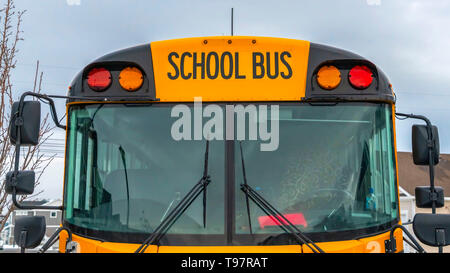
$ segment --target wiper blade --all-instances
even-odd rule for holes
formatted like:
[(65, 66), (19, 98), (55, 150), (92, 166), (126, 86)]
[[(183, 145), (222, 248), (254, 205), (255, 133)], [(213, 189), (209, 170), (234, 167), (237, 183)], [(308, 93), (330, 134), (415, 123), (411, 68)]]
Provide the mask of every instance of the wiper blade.
[(129, 227), (130, 208), (130, 199), (129, 188), (128, 175), (126, 161), (124, 148), (123, 150), (122, 146), (119, 146), (119, 150), (124, 168), (125, 180), (126, 189), (127, 201), (127, 223), (127, 227)]
[[(240, 147), (241, 158), (243, 175), (244, 183), (245, 186), (248, 186), (247, 181), (245, 169), (244, 159), (243, 155), (242, 146), (241, 140), (239, 143)], [(246, 193), (246, 206), (248, 218), (250, 234), (253, 234), (252, 227), (250, 210), (249, 201), (249, 197)]]
[[(241, 189), (247, 197), (245, 198), (250, 198), (260, 209), (270, 217), (275, 218), (280, 224), (282, 229), (286, 232), (290, 234), (295, 237), (300, 244), (305, 244), (315, 253), (324, 253), (324, 251), (319, 247), (310, 239), (299, 229), (277, 210), (265, 199), (260, 195), (250, 186), (248, 184), (246, 180), (244, 158), (243, 159), (242, 146), (240, 142), (241, 155), (242, 159), (242, 166), (244, 178), (244, 184), (241, 184)], [(250, 222), (250, 213), (249, 208), (247, 202), (247, 208)]]
[(160, 240), (167, 232), (172, 226), (187, 209), (196, 199), (203, 191), (203, 223), (206, 228), (206, 189), (211, 181), (207, 171), (208, 165), (209, 142), (207, 139), (206, 146), (204, 169), (203, 176), (164, 219), (155, 229), (151, 235), (147, 238), (135, 252), (136, 253), (144, 253), (148, 246), (153, 244), (157, 244)]
[[(208, 169), (209, 151), (209, 140), (207, 140), (206, 143), (206, 148), (204, 164), (203, 179), (208, 180)], [(203, 183), (203, 227), (206, 228), (206, 201), (207, 185), (209, 184)]]

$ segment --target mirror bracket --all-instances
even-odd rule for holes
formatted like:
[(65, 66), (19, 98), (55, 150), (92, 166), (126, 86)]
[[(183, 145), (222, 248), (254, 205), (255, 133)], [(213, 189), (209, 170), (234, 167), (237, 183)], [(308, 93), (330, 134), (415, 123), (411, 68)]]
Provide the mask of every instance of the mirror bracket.
[(385, 252), (388, 253), (393, 253), (397, 250), (396, 241), (394, 235), (395, 230), (400, 229), (404, 232), (403, 233), (411, 240), (407, 240), (403, 235), (403, 240), (414, 249), (418, 252), (421, 253), (426, 253), (426, 252), (423, 248), (412, 235), (405, 226), (397, 224), (392, 227), (390, 231), (389, 239), (385, 241)]
[(23, 126), (24, 122), (24, 121), (22, 116), (18, 116), (17, 118), (16, 116), (15, 122), (15, 126)]
[(439, 246), (444, 246), (446, 245), (445, 234), (445, 229), (439, 229), (439, 228), (435, 230), (436, 234), (436, 244)]
[(16, 191), (14, 188), (12, 195), (12, 200), (15, 207), (19, 209), (26, 210), (41, 209), (60, 210), (64, 210), (64, 206), (49, 206), (31, 205), (24, 205), (18, 202), (17, 197)]
[(21, 189), (17, 189), (18, 183), (18, 176), (20, 173), (19, 168), (20, 148), (22, 144), (21, 141), (21, 128), (24, 124), (23, 111), (25, 103), (25, 99), (28, 95), (39, 99), (48, 101), (50, 108), (51, 116), (56, 126), (63, 129), (66, 129), (66, 126), (60, 124), (57, 115), (54, 102), (51, 97), (44, 94), (37, 93), (31, 92), (24, 92), (21, 96), (19, 101), (17, 104), (17, 110), (12, 114), (11, 119), (14, 118), (15, 120), (13, 124), (15, 128), (11, 128), (16, 135), (16, 138), (14, 142), (16, 149), (15, 148), (14, 170), (11, 172), (9, 180), (10, 192), (12, 195), (12, 199), (14, 206), (20, 209), (49, 209), (64, 210), (63, 206), (32, 206), (20, 204), (17, 199), (17, 195), (22, 194), (30, 194), (32, 193), (21, 191)]
[[(435, 196), (438, 194), (435, 189), (434, 176), (434, 165), (438, 164), (439, 160), (439, 139), (437, 133), (437, 127), (433, 126), (430, 120), (424, 116), (419, 115), (399, 113), (395, 113), (395, 115), (403, 117), (423, 120), (426, 124), (426, 131), (427, 137), (426, 144), (428, 149), (428, 153), (427, 160), (419, 160), (420, 162), (416, 163), (416, 159), (414, 153), (414, 148), (413, 151), (413, 155), (414, 163), (421, 165), (424, 163), (429, 166), (430, 180), (430, 191), (433, 196), (430, 196), (432, 212), (434, 215), (436, 212), (436, 207), (439, 200), (439, 196)], [(420, 131), (420, 127), (413, 126), (413, 132), (415, 128)], [(414, 141), (414, 133), (413, 135), (413, 143)]]
[(438, 199), (438, 195), (436, 191), (430, 191), (430, 199), (432, 202), (436, 202)]
[(396, 242), (396, 238), (394, 237), (387, 240), (385, 240), (385, 252), (388, 253), (395, 253), (397, 250)]

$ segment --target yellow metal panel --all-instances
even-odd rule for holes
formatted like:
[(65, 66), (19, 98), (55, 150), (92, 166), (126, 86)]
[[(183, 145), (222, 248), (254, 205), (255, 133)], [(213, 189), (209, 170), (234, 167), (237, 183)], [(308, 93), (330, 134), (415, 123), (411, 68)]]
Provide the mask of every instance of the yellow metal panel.
[[(306, 246), (294, 245), (272, 246), (162, 246), (158, 247), (153, 245), (147, 248), (146, 253), (303, 253), (312, 253), (311, 249)], [(385, 241), (389, 239), (389, 231), (382, 234), (357, 240), (318, 243), (316, 244), (327, 253), (385, 253)], [(137, 244), (115, 243), (106, 242), (102, 242), (74, 235), (72, 239), (80, 244), (80, 252), (85, 253), (132, 253), (140, 246)], [(403, 242), (402, 231), (397, 229), (394, 235), (397, 241), (397, 252), (403, 251)], [(60, 236), (60, 252), (64, 252), (67, 235), (64, 231)]]
[[(351, 241), (344, 241), (330, 242), (316, 243), (316, 245), (322, 249), (325, 253), (363, 253), (363, 246), (360, 242), (353, 240)], [(303, 247), (302, 245), (303, 251), (303, 253), (313, 253), (313, 252), (309, 247), (304, 245)]]
[(160, 246), (158, 252), (161, 253), (301, 253), (302, 251), (301, 246), (297, 245), (288, 245), (284, 246)]
[[(82, 237), (81, 236), (73, 235), (72, 240), (77, 242), (79, 244), (80, 252), (83, 253), (134, 253), (140, 245), (138, 244), (116, 243), (107, 242), (103, 242)], [(65, 252), (65, 243), (67, 239), (67, 234), (64, 232), (60, 234), (59, 247), (60, 252)], [(151, 245), (146, 249), (145, 253), (156, 253), (158, 248), (157, 246)]]
[[(389, 239), (390, 231), (382, 234), (357, 240), (330, 242), (317, 243), (317, 245), (327, 253), (385, 253), (385, 241)], [(401, 230), (396, 230), (394, 234), (396, 239), (397, 251), (398, 252), (403, 250), (403, 239)], [(312, 253), (311, 249), (307, 246), (303, 246), (303, 253)]]
[[(195, 97), (202, 97), (203, 101), (299, 101), (305, 94), (307, 69), (310, 43), (306, 41), (279, 38), (255, 37), (221, 36), (223, 37), (190, 38), (153, 42), (151, 44), (156, 92), (156, 97), (163, 101), (175, 102), (180, 101), (193, 101)], [(194, 57), (198, 65), (194, 67)], [(276, 73), (275, 65), (278, 65), (278, 73)], [(260, 64), (264, 58), (264, 65)]]
[[(397, 143), (396, 134), (396, 120), (395, 115), (396, 111), (395, 104), (392, 104), (392, 112), (393, 132), (394, 141), (395, 157), (396, 177), (397, 199), (398, 205), (398, 209), (399, 219), (400, 217), (401, 212), (400, 201), (400, 195), (399, 184), (400, 186), (399, 180), (398, 161)], [(401, 219), (400, 222), (399, 224), (401, 224)]]
[[(385, 253), (385, 241), (389, 239), (390, 237), (390, 232), (388, 232), (377, 236), (360, 239), (359, 241), (364, 245), (365, 253)], [(399, 228), (394, 232), (394, 236), (396, 240), (397, 252), (403, 251), (403, 239), (402, 232)]]

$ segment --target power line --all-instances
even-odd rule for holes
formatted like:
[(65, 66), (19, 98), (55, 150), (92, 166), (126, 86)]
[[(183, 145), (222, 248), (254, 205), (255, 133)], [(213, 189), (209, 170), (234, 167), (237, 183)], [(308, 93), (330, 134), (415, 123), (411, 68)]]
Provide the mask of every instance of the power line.
[[(82, 66), (78, 67), (63, 66), (55, 65), (44, 65), (40, 64), (41, 67), (47, 67), (53, 69), (59, 69), (76, 70), (81, 70)], [(36, 64), (20, 63), (18, 63), (17, 66), (25, 66), (36, 67)]]
[[(43, 84), (43, 85), (47, 85), (62, 86), (68, 86), (71, 84), (63, 83), (58, 83), (46, 82), (44, 83)], [(30, 84), (34, 84), (34, 82), (32, 81), (18, 81), (16, 80), (12, 82), (17, 83)]]
[(418, 95), (423, 96), (421, 95), (438, 96), (450, 96), (450, 93), (436, 93), (420, 92), (394, 92), (398, 95), (405, 94), (416, 95)]

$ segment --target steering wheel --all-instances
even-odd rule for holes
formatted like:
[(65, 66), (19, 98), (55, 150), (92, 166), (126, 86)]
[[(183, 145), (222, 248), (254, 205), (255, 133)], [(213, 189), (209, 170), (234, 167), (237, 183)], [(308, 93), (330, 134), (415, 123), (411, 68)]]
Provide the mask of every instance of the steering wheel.
[[(343, 194), (349, 201), (353, 201), (354, 199), (354, 197), (349, 191), (341, 189), (333, 188), (323, 188), (318, 190), (317, 190), (312, 193), (312, 196), (319, 194), (317, 193), (326, 192), (330, 192), (343, 193)], [(341, 206), (334, 208), (324, 219), (322, 222), (325, 229), (326, 229), (326, 223), (335, 213)]]

